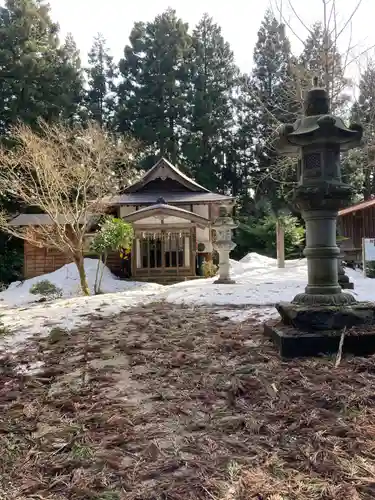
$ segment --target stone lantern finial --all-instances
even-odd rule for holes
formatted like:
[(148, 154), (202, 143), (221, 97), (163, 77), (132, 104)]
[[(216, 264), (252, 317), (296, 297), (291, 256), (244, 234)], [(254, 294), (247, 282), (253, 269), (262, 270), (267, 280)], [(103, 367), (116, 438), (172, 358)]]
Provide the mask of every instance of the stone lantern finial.
[(318, 81), (316, 76), (313, 81), (315, 85), (307, 92), (307, 94), (304, 105), (305, 116), (310, 116), (325, 115), (329, 113), (330, 109), (330, 103), (329, 97), (325, 89), (317, 86)]

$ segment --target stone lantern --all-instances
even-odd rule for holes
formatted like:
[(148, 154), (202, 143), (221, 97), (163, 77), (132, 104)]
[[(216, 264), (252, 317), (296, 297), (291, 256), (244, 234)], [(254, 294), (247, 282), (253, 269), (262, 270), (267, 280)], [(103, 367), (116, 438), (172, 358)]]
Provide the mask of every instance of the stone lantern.
[(226, 206), (220, 207), (219, 216), (213, 224), (213, 228), (216, 233), (216, 240), (214, 244), (214, 249), (219, 253), (219, 278), (214, 282), (217, 284), (233, 284), (236, 282), (230, 278), (230, 264), (229, 259), (230, 251), (234, 249), (236, 245), (232, 240), (232, 232), (237, 226), (229, 215)]
[(308, 282), (304, 293), (300, 293), (289, 303), (280, 303), (276, 305), (282, 321), (280, 325), (272, 326), (265, 325), (265, 334), (270, 334), (279, 347), (281, 354), (286, 356), (313, 355), (320, 352), (337, 351), (338, 345), (337, 339), (341, 334), (342, 328), (349, 328), (354, 325), (374, 323), (374, 305), (367, 303), (357, 303), (353, 295), (342, 292), (338, 279), (338, 260), (340, 252), (336, 242), (336, 229), (338, 210), (347, 204), (352, 187), (342, 182), (340, 166), (340, 153), (360, 145), (362, 136), (362, 127), (354, 124), (347, 127), (341, 118), (331, 115), (328, 95), (325, 89), (316, 87), (318, 80), (314, 80), (315, 87), (308, 91), (304, 107), (304, 115), (294, 123), (286, 125), (282, 129), (278, 144), (279, 153), (299, 156), (298, 182), (293, 194), (293, 203), (301, 213), (306, 225), (306, 247), (303, 254), (307, 257)]

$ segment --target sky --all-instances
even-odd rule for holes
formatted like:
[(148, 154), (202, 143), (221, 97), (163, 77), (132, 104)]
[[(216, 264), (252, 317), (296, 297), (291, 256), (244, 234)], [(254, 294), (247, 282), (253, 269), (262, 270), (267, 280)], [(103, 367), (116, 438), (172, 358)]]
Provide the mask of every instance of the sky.
[[(310, 26), (314, 21), (323, 19), (323, 0), (147, 0), (49, 0), (53, 19), (59, 22), (62, 34), (72, 33), (84, 59), (91, 46), (94, 35), (99, 32), (104, 35), (115, 59), (120, 59), (135, 21), (150, 21), (158, 14), (170, 7), (176, 10), (178, 15), (192, 27), (196, 24), (206, 11), (221, 26), (224, 37), (230, 44), (234, 52), (236, 61), (243, 72), (251, 71), (253, 48), (257, 38), (257, 32), (267, 7), (271, 4), (276, 15), (280, 18), (280, 10), (288, 26), (293, 49), (298, 52), (302, 46), (297, 38), (305, 39), (308, 31), (303, 25)], [(351, 57), (354, 60), (362, 51), (375, 44), (374, 0), (363, 0), (352, 21), (339, 37), (340, 50), (346, 51), (350, 40), (352, 45), (356, 45)], [(336, 0), (337, 23), (338, 31), (343, 27), (356, 7), (358, 0)], [(331, 5), (334, 0), (325, 0)], [(291, 4), (296, 13), (292, 11)]]

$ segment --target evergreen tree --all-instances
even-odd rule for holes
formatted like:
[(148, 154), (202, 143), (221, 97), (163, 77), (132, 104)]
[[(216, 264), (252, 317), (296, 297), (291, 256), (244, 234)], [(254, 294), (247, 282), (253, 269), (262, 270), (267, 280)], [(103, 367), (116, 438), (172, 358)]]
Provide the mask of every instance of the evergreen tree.
[(59, 63), (57, 64), (56, 73), (59, 82), (61, 93), (61, 102), (60, 119), (65, 119), (72, 122), (82, 119), (83, 112), (82, 109), (84, 94), (83, 88), (84, 82), (80, 54), (72, 34), (68, 34), (63, 45), (59, 51)]
[(357, 198), (366, 200), (372, 198), (375, 194), (375, 62), (370, 60), (365, 70), (362, 74), (360, 80), (358, 101), (352, 106), (352, 121), (359, 123), (364, 127), (363, 145), (359, 148), (352, 150), (345, 156), (343, 164), (343, 175), (346, 182), (353, 186), (354, 190), (354, 202)]
[(86, 105), (89, 118), (97, 121), (102, 126), (108, 126), (112, 120), (115, 107), (115, 101), (114, 97), (115, 85), (114, 81), (117, 75), (117, 69), (112, 57), (109, 53), (104, 37), (99, 33), (94, 39), (93, 45), (89, 53), (89, 66), (86, 70), (88, 78), (88, 90), (86, 96)]
[(234, 139), (235, 149), (240, 181), (240, 185), (237, 194), (238, 197), (237, 206), (239, 210), (239, 214), (254, 215), (255, 208), (253, 199), (254, 189), (253, 181), (259, 176), (259, 170), (256, 163), (257, 125), (257, 120), (256, 116), (259, 109), (259, 102), (256, 97), (257, 95), (257, 90), (253, 85), (252, 79), (247, 75), (242, 75), (241, 77), (237, 95), (235, 108), (236, 112), (236, 128), (234, 134)]
[(231, 131), (234, 122), (233, 111), (233, 96), (238, 76), (238, 70), (234, 61), (234, 56), (229, 45), (222, 36), (221, 29), (206, 13), (197, 26), (192, 35), (191, 88), (189, 95), (190, 108), (189, 127), (184, 149), (187, 160), (196, 179), (205, 186), (213, 190), (219, 189), (223, 190), (227, 188), (235, 194), (237, 182), (231, 155)]
[[(70, 36), (64, 45), (60, 45), (58, 37), (58, 25), (51, 20), (48, 6), (37, 0), (6, 0), (0, 11), (0, 98), (1, 102), (0, 117), (0, 140), (6, 139), (10, 127), (20, 120), (36, 128), (39, 118), (49, 121), (59, 119), (76, 120), (82, 94), (82, 78), (77, 50), (73, 48), (73, 42)], [(20, 276), (22, 265), (22, 244), (0, 233), (0, 245), (1, 261), (7, 265), (0, 266), (0, 282), (6, 282)], [(10, 199), (6, 193), (0, 193), (0, 206), (12, 212), (17, 210), (17, 200)]]
[(164, 155), (175, 163), (180, 155), (181, 142), (185, 132), (187, 116), (187, 94), (189, 86), (189, 60), (191, 48), (191, 38), (188, 33), (188, 27), (181, 19), (177, 18), (175, 11), (169, 9), (149, 23), (136, 22), (130, 36), (130, 45), (125, 47), (124, 56), (119, 65), (121, 81), (118, 87), (118, 98), (119, 102), (116, 118), (118, 129), (122, 132), (128, 132), (141, 141), (148, 150), (145, 166), (149, 166), (158, 155)]
[[(242, 137), (247, 151), (251, 152), (254, 158), (251, 174), (252, 185), (256, 202), (265, 198), (275, 212), (285, 206), (285, 193), (291, 176), (294, 180), (294, 172), (287, 169), (281, 168), (279, 158), (275, 150), (274, 143), (277, 136), (277, 129), (279, 124), (294, 121), (296, 112), (296, 105), (293, 75), (291, 73), (292, 59), (289, 41), (285, 34), (284, 26), (277, 21), (271, 11), (267, 11), (258, 33), (258, 38), (254, 52), (254, 66), (252, 74), (246, 83), (243, 91), (250, 94), (242, 98), (247, 104), (248, 115), (243, 116), (239, 137)], [(248, 138), (249, 131), (254, 131), (254, 135), (249, 145)]]
[(0, 112), (0, 134), (4, 135), (10, 126), (19, 119), (31, 125), (35, 125), (40, 117), (48, 120), (72, 116), (77, 110), (81, 94), (81, 80), (79, 68), (73, 66), (69, 55), (67, 46), (60, 46), (58, 38), (58, 25), (52, 22), (49, 12), (49, 7), (38, 0), (6, 0), (5, 6), (0, 8), (0, 97), (2, 104)]
[(300, 85), (300, 97), (303, 98), (303, 91), (311, 87), (313, 77), (317, 76), (321, 84), (326, 88), (331, 100), (331, 108), (333, 112), (345, 112), (344, 105), (348, 104), (350, 98), (345, 92), (350, 84), (350, 81), (345, 77), (341, 54), (337, 51), (337, 45), (331, 36), (329, 30), (324, 29), (322, 23), (318, 22), (313, 25), (310, 33), (305, 42), (303, 51), (299, 59), (298, 77)]

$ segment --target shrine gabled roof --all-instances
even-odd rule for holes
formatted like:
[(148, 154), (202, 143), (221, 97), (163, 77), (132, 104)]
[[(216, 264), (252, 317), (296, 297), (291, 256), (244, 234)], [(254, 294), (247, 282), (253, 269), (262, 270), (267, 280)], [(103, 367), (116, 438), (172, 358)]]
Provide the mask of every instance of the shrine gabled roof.
[(156, 204), (140, 209), (131, 213), (124, 217), (125, 221), (134, 222), (150, 217), (178, 217), (196, 223), (203, 227), (210, 225), (210, 221), (204, 217), (197, 214), (184, 209), (163, 203), (156, 203)]
[(152, 181), (159, 178), (164, 179), (169, 178), (173, 179), (190, 191), (195, 192), (209, 193), (209, 190), (202, 186), (182, 172), (174, 165), (164, 158), (161, 158), (140, 180), (125, 189), (122, 193), (134, 193), (142, 190), (142, 188)]

